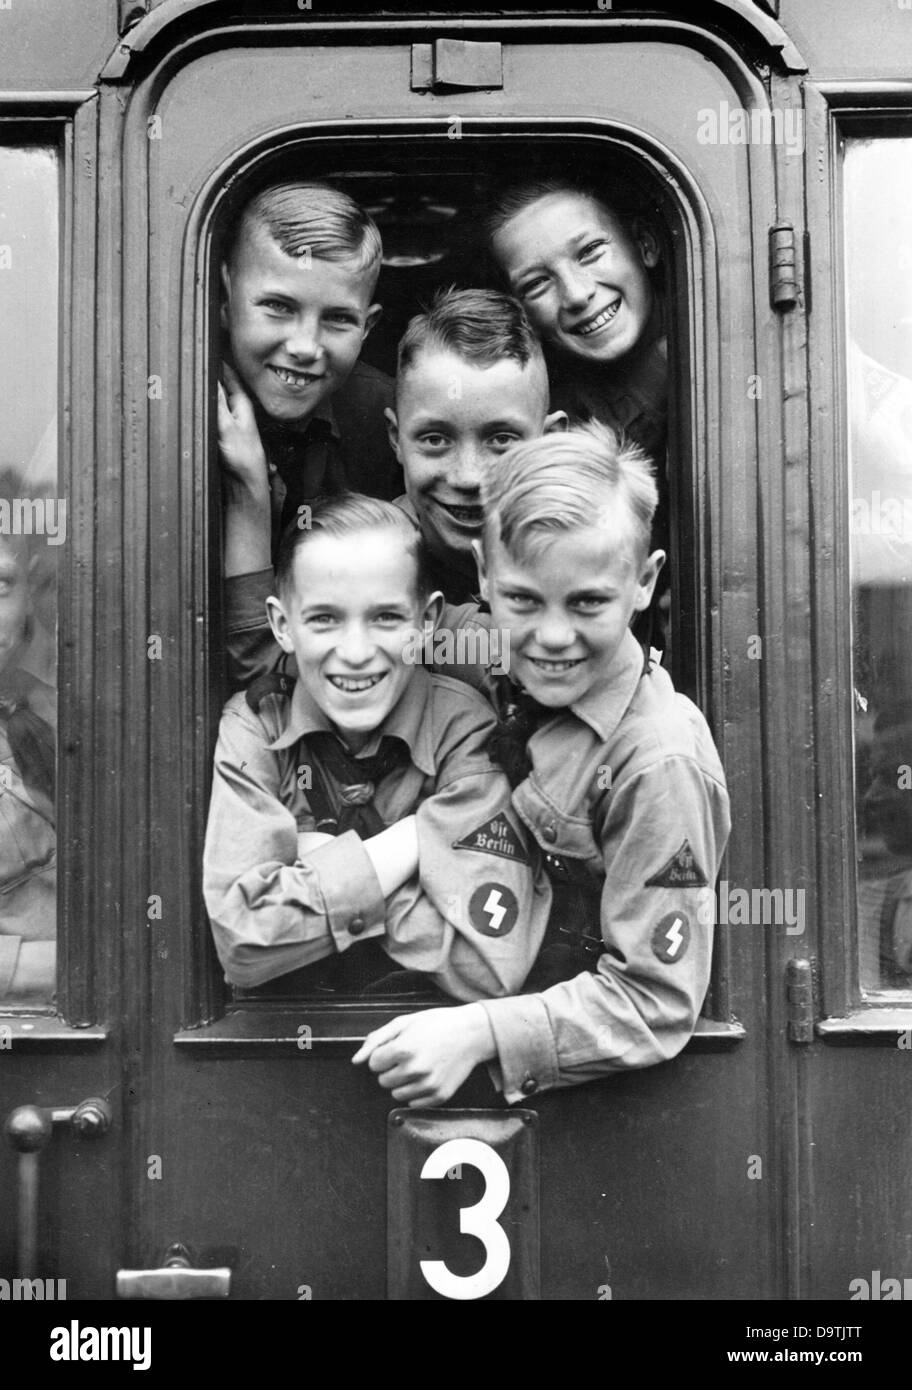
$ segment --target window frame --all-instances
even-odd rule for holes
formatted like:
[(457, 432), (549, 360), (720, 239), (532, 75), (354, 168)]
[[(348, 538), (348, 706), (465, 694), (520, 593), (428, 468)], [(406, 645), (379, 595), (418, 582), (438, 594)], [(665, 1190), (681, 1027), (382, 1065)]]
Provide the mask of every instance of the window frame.
[[(808, 222), (811, 241), (810, 296), (815, 308), (809, 334), (811, 396), (815, 403), (811, 479), (814, 526), (814, 686), (818, 824), (818, 900), (822, 933), (819, 976), (824, 1011), (816, 1026), (817, 1035), (830, 1044), (897, 1046), (898, 1036), (912, 1028), (912, 988), (862, 992), (859, 979), (854, 762), (853, 664), (851, 618), (849, 437), (845, 276), (846, 258), (842, 164), (843, 140), (849, 136), (912, 133), (912, 82), (822, 83), (806, 85), (808, 172), (807, 189)], [(813, 178), (814, 151), (825, 151), (825, 177)]]

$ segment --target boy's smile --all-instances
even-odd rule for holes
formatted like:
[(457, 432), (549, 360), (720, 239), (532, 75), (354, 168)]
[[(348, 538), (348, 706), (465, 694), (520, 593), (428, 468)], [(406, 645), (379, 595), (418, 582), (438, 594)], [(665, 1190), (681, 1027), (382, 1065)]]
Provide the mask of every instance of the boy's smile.
[(222, 276), (226, 295), (222, 322), (229, 332), (234, 363), (246, 387), (272, 418), (285, 421), (304, 420), (345, 382), (357, 360), (363, 341), (379, 314), (379, 306), (369, 304), (375, 275), (368, 269), (359, 269), (355, 261), (330, 261), (314, 256), (298, 258), (284, 253), (265, 228), (255, 224), (243, 231), (231, 269), (223, 265)]
[(483, 594), (490, 605), (494, 624), (511, 632), (511, 675), (543, 706), (559, 708), (574, 704), (612, 677), (614, 661), (633, 613), (647, 608), (665, 555), (658, 550), (637, 566), (627, 528), (618, 518), (618, 523), (559, 532), (531, 557), (515, 558), (497, 541), (479, 561)]
[(568, 193), (548, 194), (514, 215), (495, 235), (492, 246), (516, 296), (520, 299), (540, 336), (557, 348), (593, 362), (610, 363), (626, 355), (640, 340), (651, 338), (657, 319), (657, 306), (647, 268), (656, 265), (659, 251), (652, 235), (644, 231), (635, 241), (608, 210), (584, 195)]
[(389, 527), (337, 537), (323, 533), (312, 536), (297, 551), (294, 558), (294, 592), (269, 600), (270, 620), (277, 639), (285, 652), (294, 652), (302, 685), (353, 751), (361, 749), (398, 703), (415, 668), (403, 659), (415, 631), (437, 616), (439, 595), (421, 601), (415, 592), (415, 563), (398, 531)]
[(480, 488), (484, 473), (516, 442), (537, 437), (550, 425), (565, 418), (560, 414), (548, 415), (548, 381), (541, 361), (532, 360), (524, 367), (512, 357), (479, 367), (446, 350), (424, 350), (399, 378), (395, 413), (387, 409), (392, 445), (404, 469), (407, 494), (415, 509), (424, 538), (438, 555), (461, 559), (465, 568), (472, 569), (471, 542), (480, 535), (482, 520)]

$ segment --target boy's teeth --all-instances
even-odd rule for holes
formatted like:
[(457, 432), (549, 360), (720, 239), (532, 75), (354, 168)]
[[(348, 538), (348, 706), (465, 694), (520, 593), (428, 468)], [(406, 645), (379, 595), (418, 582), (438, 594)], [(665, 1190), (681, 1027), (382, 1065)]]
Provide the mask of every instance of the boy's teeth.
[(579, 664), (579, 659), (563, 661), (550, 661), (536, 658), (532, 658), (534, 664), (548, 671), (559, 673), (569, 669)]
[(349, 678), (338, 676), (332, 676), (328, 678), (332, 684), (344, 692), (355, 693), (369, 689), (382, 679), (381, 675), (360, 678)]
[(288, 384), (296, 385), (305, 383), (313, 379), (311, 374), (296, 372), (281, 368), (275, 367), (273, 369), (280, 379), (284, 381)]
[(581, 336), (587, 336), (597, 331), (613, 319), (620, 305), (620, 299), (601, 313), (593, 320), (585, 325), (576, 330)]

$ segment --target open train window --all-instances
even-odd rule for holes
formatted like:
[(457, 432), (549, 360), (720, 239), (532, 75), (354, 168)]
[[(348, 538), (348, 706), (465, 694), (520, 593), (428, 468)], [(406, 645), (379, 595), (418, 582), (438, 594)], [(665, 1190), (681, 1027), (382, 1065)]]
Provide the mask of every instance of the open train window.
[(843, 163), (850, 494), (852, 631), (857, 851), (856, 884), (860, 988), (865, 995), (885, 990), (912, 990), (912, 136), (859, 135), (846, 137)]
[[(260, 189), (286, 178), (326, 179), (344, 190), (373, 214), (383, 236), (384, 256), (376, 296), (384, 315), (365, 343), (361, 359), (394, 376), (397, 343), (408, 321), (443, 286), (504, 288), (478, 239), (479, 212), (498, 189), (523, 178), (572, 177), (603, 192), (608, 203), (624, 215), (646, 218), (662, 249), (655, 277), (669, 341), (669, 422), (667, 458), (656, 459), (657, 468), (667, 479), (669, 526), (670, 619), (667, 657), (677, 688), (699, 701), (709, 689), (708, 673), (700, 666), (704, 644), (696, 637), (703, 622), (691, 460), (689, 456), (690, 422), (681, 418), (689, 406), (687, 346), (685, 276), (675, 273), (684, 242), (677, 205), (637, 157), (603, 139), (488, 137), (434, 142), (432, 147), (404, 140), (293, 143), (260, 161), (249, 177), (236, 179), (223, 200), (213, 235), (210, 289), (214, 326), (221, 295), (218, 272), (241, 209)], [(375, 943), (365, 943), (330, 961), (284, 975), (256, 989), (234, 989), (234, 999), (247, 1003), (307, 1000), (346, 1003), (365, 997), (401, 998), (400, 988), (417, 1004), (441, 1001), (439, 995), (401, 979)], [(213, 326), (209, 371), (213, 384), (218, 370), (219, 330)]]
[(57, 886), (56, 879), (57, 557), (66, 537), (66, 507), (59, 497), (57, 465), (60, 165), (57, 142), (0, 127), (0, 395), (7, 406), (0, 414), (0, 1010), (40, 1010), (53, 1004), (56, 986)]

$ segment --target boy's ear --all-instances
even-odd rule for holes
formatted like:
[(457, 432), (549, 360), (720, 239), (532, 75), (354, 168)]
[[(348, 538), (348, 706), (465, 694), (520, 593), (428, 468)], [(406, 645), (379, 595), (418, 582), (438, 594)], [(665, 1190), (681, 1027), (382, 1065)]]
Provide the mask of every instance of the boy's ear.
[(375, 303), (370, 305), (365, 316), (365, 323), (363, 335), (365, 339), (379, 321), (383, 313), (382, 305)]
[(440, 621), (445, 600), (442, 591), (438, 590), (431, 593), (425, 603), (422, 615), (423, 637), (428, 638), (432, 637)]
[(551, 412), (546, 416), (543, 431), (544, 436), (553, 432), (565, 432), (569, 427), (569, 417), (565, 411), (559, 410)]
[(653, 268), (658, 264), (661, 254), (658, 240), (650, 223), (642, 217), (635, 217), (631, 225), (634, 239), (638, 247), (645, 268)]
[(280, 599), (271, 595), (266, 601), (267, 614), (273, 634), (284, 652), (291, 653), (293, 648), (288, 628), (288, 619)]
[(484, 548), (482, 540), (476, 538), (471, 541), (471, 547), (476, 561), (478, 573), (480, 593), (485, 602), (489, 602), (489, 582), (486, 568)]
[(399, 446), (399, 433), (397, 416), (394, 409), (390, 407), (386, 407), (383, 412), (387, 422), (388, 435), (391, 447), (399, 460), (401, 461)]
[(661, 550), (656, 550), (647, 556), (641, 567), (638, 582), (638, 587), (634, 607), (635, 611), (642, 611), (649, 607), (659, 574), (666, 560), (666, 553)]

